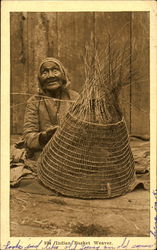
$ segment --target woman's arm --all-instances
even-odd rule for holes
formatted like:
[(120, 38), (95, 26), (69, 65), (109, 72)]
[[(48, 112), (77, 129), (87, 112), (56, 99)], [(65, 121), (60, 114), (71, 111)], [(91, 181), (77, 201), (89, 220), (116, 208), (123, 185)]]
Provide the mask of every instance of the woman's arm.
[(33, 97), (28, 100), (25, 112), (24, 123), (23, 131), (24, 137), (25, 142), (27, 147), (31, 149), (38, 150), (42, 148), (39, 142), (39, 136), (41, 132), (39, 129), (39, 119), (38, 112), (40, 99), (37, 98), (33, 96)]

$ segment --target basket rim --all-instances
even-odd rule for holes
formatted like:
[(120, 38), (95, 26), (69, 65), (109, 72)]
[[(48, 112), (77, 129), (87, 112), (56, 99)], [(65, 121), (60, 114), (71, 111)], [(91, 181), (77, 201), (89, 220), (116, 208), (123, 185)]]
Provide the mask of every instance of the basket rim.
[[(121, 123), (125, 123), (126, 124), (124, 117), (124, 116), (121, 117), (123, 118), (119, 121), (115, 123), (110, 123), (106, 124), (100, 123), (89, 122), (84, 120), (82, 120), (73, 115), (72, 112), (68, 112), (67, 115), (68, 116), (71, 116), (73, 119), (78, 121), (79, 122), (92, 125), (105, 127), (109, 126), (113, 126), (117, 125)], [(66, 120), (67, 117), (64, 119)]]

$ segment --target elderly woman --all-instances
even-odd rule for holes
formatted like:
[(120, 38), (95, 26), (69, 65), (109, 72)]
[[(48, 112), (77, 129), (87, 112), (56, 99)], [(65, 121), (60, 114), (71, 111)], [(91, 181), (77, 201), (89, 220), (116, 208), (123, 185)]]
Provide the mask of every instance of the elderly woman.
[[(49, 57), (43, 60), (40, 65), (38, 74), (39, 86), (39, 93), (33, 96), (28, 100), (25, 113), (23, 133), (23, 138), (22, 142), (16, 144), (12, 153), (11, 157), (12, 159), (12, 163), (20, 161), (21, 155), (23, 158), (23, 153), (25, 153), (25, 158), (30, 158), (36, 160), (41, 152), (43, 148), (50, 139), (54, 134), (61, 123), (71, 104), (78, 96), (78, 93), (74, 91), (68, 89), (70, 82), (66, 71), (64, 67), (60, 61), (54, 58)], [(21, 150), (23, 147), (24, 144), (24, 149)]]
[(44, 146), (48, 142), (55, 132), (57, 128), (60, 124), (69, 108), (72, 101), (76, 99), (79, 95), (74, 91), (70, 90), (69, 91), (67, 87), (69, 84), (68, 76), (64, 67), (60, 61), (54, 58), (47, 58), (40, 64), (38, 77), (39, 81), (40, 90), (39, 95), (35, 95), (31, 97), (28, 101), (25, 114), (24, 125), (24, 138), (26, 146), (29, 150), (33, 152), (37, 151), (41, 151)]

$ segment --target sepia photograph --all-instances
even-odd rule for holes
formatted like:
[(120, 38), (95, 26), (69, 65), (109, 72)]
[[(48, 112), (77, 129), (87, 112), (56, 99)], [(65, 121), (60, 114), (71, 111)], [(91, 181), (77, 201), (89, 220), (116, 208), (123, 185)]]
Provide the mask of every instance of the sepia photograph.
[[(150, 206), (152, 193), (151, 186), (151, 150), (150, 146), (151, 136), (151, 116), (150, 51), (150, 11), (103, 11), (91, 10), (85, 11), (51, 10), (44, 11), (9, 11), (10, 68), (9, 99), (9, 157), (8, 162), (9, 178), (8, 182), (9, 188), (8, 195), (9, 213), (9, 234), (11, 238), (18, 238), (13, 244), (10, 239), (4, 243), (1, 249), (58, 249), (81, 250), (98, 249), (145, 249), (155, 249), (156, 225), (152, 227)], [(129, 245), (131, 237), (153, 238), (148, 245), (140, 241), (140, 245)], [(107, 241), (108, 237), (122, 237), (121, 244), (115, 247), (113, 242)], [(22, 243), (23, 237), (36, 238), (41, 240), (26, 245)], [(153, 199), (157, 198), (157, 191), (153, 188)], [(94, 243), (89, 242), (94, 237)], [(44, 236), (47, 240), (43, 241)]]
[(149, 236), (149, 223), (149, 99), (149, 13), (145, 12), (62, 12), (38, 12), (34, 13), (11, 12), (10, 17), (11, 81), (10, 85), (11, 103), (11, 178), (10, 202), (11, 230), (11, 236)]

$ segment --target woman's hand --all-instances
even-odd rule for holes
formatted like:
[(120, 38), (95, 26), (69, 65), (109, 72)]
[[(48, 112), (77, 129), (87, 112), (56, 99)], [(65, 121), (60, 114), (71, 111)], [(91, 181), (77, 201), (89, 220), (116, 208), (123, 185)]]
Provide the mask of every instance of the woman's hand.
[(46, 129), (46, 131), (41, 132), (39, 136), (39, 142), (41, 146), (43, 146), (47, 144), (47, 143), (52, 137), (58, 128), (60, 126), (55, 125), (57, 126), (53, 126)]

